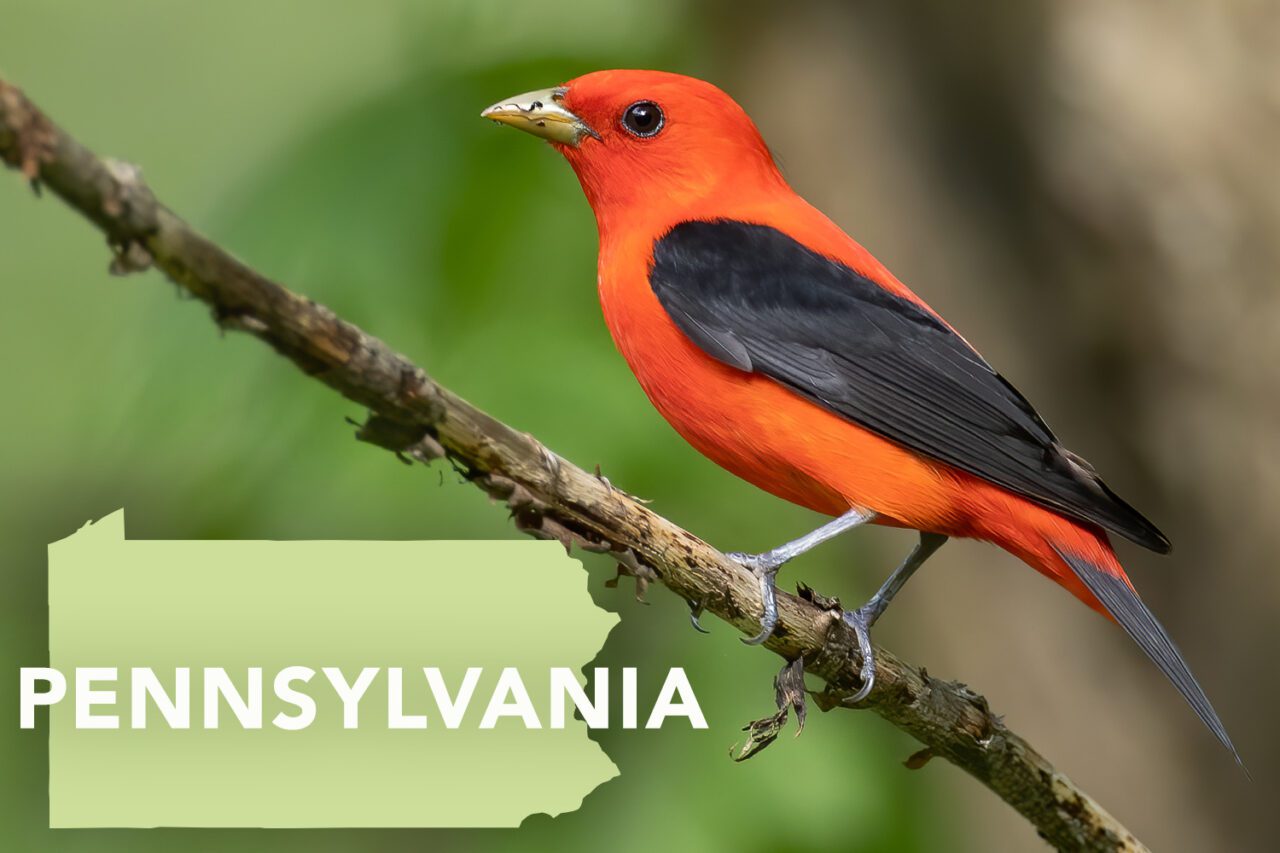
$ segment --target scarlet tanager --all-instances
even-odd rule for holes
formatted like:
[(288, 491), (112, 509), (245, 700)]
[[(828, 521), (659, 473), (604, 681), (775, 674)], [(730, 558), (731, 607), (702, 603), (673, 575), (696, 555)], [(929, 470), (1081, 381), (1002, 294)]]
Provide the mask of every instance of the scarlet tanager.
[(863, 651), (863, 688), (850, 702), (860, 701), (872, 688), (875, 667), (867, 632), (911, 574), (951, 536), (994, 542), (1121, 625), (1171, 681), (1221, 743), (1236, 754), (1224, 726), (1171, 639), (1132, 587), (1108, 540), (1111, 532), (1161, 554), (1171, 543), (1152, 523), (1109, 489), (1086, 461), (1064, 448), (1029, 402), (946, 322), (852, 238), (788, 187), (753, 121), (735, 101), (710, 83), (670, 73), (613, 69), (588, 74), (559, 87), (509, 98), (484, 110), (482, 116), (546, 139), (569, 161), (596, 216), (599, 232), (599, 292), (604, 318), (622, 355), (656, 408), (688, 442), (722, 467), (781, 498), (835, 518), (815, 531), (763, 554), (730, 554), (758, 577), (764, 605), (758, 644), (769, 637), (777, 621), (774, 580), (783, 563), (842, 532), (868, 522), (919, 530), (919, 543), (866, 605), (845, 615)]

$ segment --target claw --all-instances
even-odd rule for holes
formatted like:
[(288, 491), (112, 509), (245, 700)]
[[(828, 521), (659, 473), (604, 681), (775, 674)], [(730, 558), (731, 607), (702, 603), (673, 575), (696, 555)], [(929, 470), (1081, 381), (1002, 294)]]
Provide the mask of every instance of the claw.
[(765, 554), (755, 555), (736, 552), (729, 552), (726, 556), (751, 571), (758, 578), (762, 603), (761, 630), (756, 636), (741, 639), (743, 643), (749, 645), (761, 645), (772, 635), (778, 620), (778, 615), (774, 582), (777, 574), (783, 562), (772, 560)]
[(748, 638), (742, 638), (743, 643), (749, 645), (759, 645), (767, 641), (775, 629), (778, 618), (773, 579), (775, 573), (761, 573), (759, 576), (763, 610), (761, 621), (761, 631), (755, 636)]
[(868, 696), (874, 687), (875, 679), (875, 669), (874, 652), (869, 633), (869, 620), (865, 607), (855, 611), (846, 611), (843, 616), (844, 621), (853, 629), (857, 638), (862, 662), (860, 672), (862, 685), (856, 693), (841, 700), (843, 705), (850, 706), (858, 704)]
[(531, 434), (526, 433), (526, 437), (535, 442), (539, 452), (545, 469), (553, 482), (558, 479), (561, 467), (560, 457), (544, 445), (536, 441)]
[(704, 609), (703, 603), (688, 600), (688, 604), (690, 608), (690, 621), (693, 628), (697, 631), (704, 634), (708, 634), (711, 632), (703, 627), (700, 622), (700, 617)]

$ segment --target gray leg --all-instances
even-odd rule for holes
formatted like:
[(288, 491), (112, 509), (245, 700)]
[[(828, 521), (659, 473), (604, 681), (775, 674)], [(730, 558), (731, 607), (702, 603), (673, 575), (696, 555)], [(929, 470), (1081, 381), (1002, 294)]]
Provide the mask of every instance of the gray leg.
[(873, 519), (876, 513), (858, 509), (852, 509), (830, 522), (799, 538), (766, 552), (754, 555), (735, 552), (725, 555), (752, 571), (759, 581), (763, 605), (760, 634), (743, 641), (748, 644), (762, 644), (772, 633), (777, 623), (777, 612), (774, 580), (781, 566), (793, 558), (838, 535)]
[(946, 542), (948, 537), (938, 534), (921, 532), (919, 542), (899, 567), (895, 570), (871, 599), (857, 611), (845, 612), (844, 619), (854, 630), (857, 636), (862, 660), (861, 675), (863, 684), (858, 693), (843, 700), (845, 704), (855, 704), (868, 696), (874, 684), (875, 668), (873, 649), (870, 641), (869, 630), (883, 613), (890, 602), (916, 570), (936, 551)]

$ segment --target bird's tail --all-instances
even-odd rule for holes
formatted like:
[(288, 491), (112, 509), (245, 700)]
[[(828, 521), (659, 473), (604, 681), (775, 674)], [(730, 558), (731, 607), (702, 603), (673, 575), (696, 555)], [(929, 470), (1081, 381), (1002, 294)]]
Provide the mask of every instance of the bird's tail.
[(1054, 551), (1105, 610), (1129, 635), (1175, 686), (1201, 720), (1243, 768), (1243, 763), (1218, 715), (1174, 643), (1158, 620), (1145, 605), (1113, 556), (1109, 565), (1096, 563), (1092, 560), (1055, 545)]
[(1039, 531), (1036, 543), (1026, 542), (1020, 550), (1027, 562), (1071, 591), (1084, 602), (1118, 623), (1175, 686), (1204, 724), (1233, 755), (1238, 763), (1244, 766), (1222, 722), (1173, 641), (1136, 592), (1111, 548), (1104, 533), (1056, 517)]

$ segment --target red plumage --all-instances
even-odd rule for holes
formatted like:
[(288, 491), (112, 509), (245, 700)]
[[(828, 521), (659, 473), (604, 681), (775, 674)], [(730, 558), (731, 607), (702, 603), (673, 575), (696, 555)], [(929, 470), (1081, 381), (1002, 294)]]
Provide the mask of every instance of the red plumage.
[[(1026, 500), (938, 461), (927, 459), (818, 406), (764, 376), (735, 370), (709, 357), (678, 330), (653, 293), (648, 279), (655, 241), (681, 221), (727, 219), (771, 225), (822, 254), (838, 260), (892, 292), (928, 309), (927, 305), (845, 232), (796, 194), (783, 179), (754, 123), (736, 103), (708, 83), (656, 72), (605, 71), (569, 82), (564, 104), (604, 136), (604, 145), (559, 146), (578, 176), (597, 218), (600, 233), (599, 290), (605, 320), (619, 349), (654, 405), (684, 438), (722, 467), (779, 497), (832, 516), (855, 506), (879, 512), (878, 522), (993, 542), (1021, 558), (1099, 611), (1106, 612), (1056, 554), (1053, 543), (1082, 552), (1121, 577), (1125, 576), (1102, 532), (1067, 520)], [(663, 140), (628, 140), (614, 113), (639, 99), (661, 103), (667, 116)], [(683, 113), (696, 115), (699, 123), (681, 126)], [(703, 126), (722, 130), (713, 134), (701, 132)], [(607, 150), (612, 141), (623, 150)]]
[(1024, 399), (993, 371), (941, 318), (850, 236), (788, 187), (752, 120), (733, 100), (711, 84), (678, 75), (644, 71), (601, 71), (578, 78), (550, 94), (578, 131), (547, 130), (538, 101), (491, 116), (550, 138), (575, 170), (599, 226), (599, 292), (605, 320), (621, 353), (653, 404), (688, 442), (724, 468), (781, 498), (836, 517), (854, 508), (876, 513), (875, 522), (989, 542), (1015, 555), (1099, 612), (1116, 619), (1171, 678), (1208, 726), (1231, 748), (1223, 727), (1170, 640), (1137, 597), (1108, 540), (1107, 528), (1159, 551), (1169, 544), (1153, 526), (1102, 484), (1086, 463), (1064, 450)]

